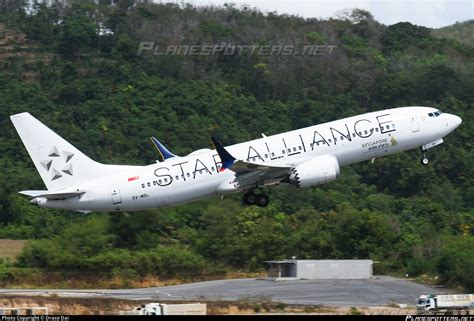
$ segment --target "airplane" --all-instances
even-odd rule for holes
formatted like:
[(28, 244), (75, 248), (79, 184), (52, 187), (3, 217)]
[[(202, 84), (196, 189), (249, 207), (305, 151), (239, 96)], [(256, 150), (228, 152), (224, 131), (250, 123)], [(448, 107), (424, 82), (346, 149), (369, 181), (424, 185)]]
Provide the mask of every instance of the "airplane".
[(431, 107), (413, 106), (388, 109), (359, 115), (270, 136), (262, 134), (261, 138), (225, 147), (217, 138), (211, 137), (215, 149), (201, 149), (181, 157), (173, 154), (154, 137), (152, 141), (163, 156), (163, 160), (147, 166), (109, 165), (99, 163), (91, 159), (28, 113), (15, 114), (10, 117), (18, 133), (45, 185), (48, 190), (26, 190), (19, 193), (32, 197), (31, 202), (41, 207), (74, 210), (86, 213), (93, 211), (132, 211), (172, 206), (214, 195), (223, 195), (244, 191), (243, 204), (264, 207), (269, 204), (269, 199), (262, 188), (272, 185), (288, 185), (304, 188), (326, 183), (336, 179), (340, 174), (340, 167), (359, 162), (366, 161), (417, 148), (422, 150), (421, 164), (428, 165), (427, 150), (443, 143), (443, 138), (459, 126), (463, 119)]
[(154, 137), (151, 137), (150, 139), (159, 153), (163, 161), (165, 161), (174, 157), (180, 157), (172, 153), (162, 144)]

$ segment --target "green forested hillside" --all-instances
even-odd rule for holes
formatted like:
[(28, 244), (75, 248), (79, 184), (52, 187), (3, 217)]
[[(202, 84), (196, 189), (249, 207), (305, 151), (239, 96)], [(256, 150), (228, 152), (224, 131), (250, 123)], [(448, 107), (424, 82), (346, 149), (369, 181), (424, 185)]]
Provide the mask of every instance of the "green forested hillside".
[[(247, 7), (194, 7), (190, 5), (160, 4), (132, 5), (134, 1), (121, 1), (115, 6), (70, 1), (73, 5), (47, 7), (39, 4), (27, 12), (20, 2), (1, 7), (0, 62), (0, 238), (31, 240), (16, 262), (5, 261), (0, 264), (0, 286), (23, 283), (45, 285), (53, 275), (69, 286), (72, 279), (82, 277), (93, 283), (100, 279), (139, 280), (147, 277), (188, 279), (209, 278), (237, 271), (252, 272), (264, 269), (264, 260), (293, 257), (317, 259), (344, 258), (369, 258), (378, 261), (375, 272), (434, 277), (438, 282), (474, 290), (474, 155), (472, 148), (474, 105), (474, 44), (433, 37), (430, 29), (403, 22), (388, 27), (377, 22), (368, 12), (357, 10), (343, 18), (324, 21), (263, 12)], [(131, 213), (95, 213), (87, 215), (72, 212), (38, 208), (16, 192), (26, 189), (43, 189), (43, 185), (9, 119), (9, 115), (27, 110), (97, 161), (118, 164), (149, 164), (158, 157), (147, 137), (157, 136), (176, 153), (184, 155), (196, 149), (210, 147), (209, 135), (218, 135), (226, 145), (309, 125), (369, 111), (407, 105), (430, 105), (463, 117), (463, 124), (439, 146), (430, 151), (430, 167), (419, 165), (420, 151), (413, 151), (343, 168), (339, 179), (323, 186), (306, 189), (278, 187), (268, 189), (272, 202), (268, 208), (242, 207), (240, 195), (206, 200), (173, 208)], [(291, 45), (299, 48), (314, 44), (336, 46), (331, 54), (282, 56), (245, 54), (200, 56), (136, 54), (141, 40), (165, 45)]]
[(453, 25), (433, 30), (433, 36), (441, 38), (453, 39), (465, 44), (472, 45), (474, 42), (474, 19), (463, 22), (459, 22)]

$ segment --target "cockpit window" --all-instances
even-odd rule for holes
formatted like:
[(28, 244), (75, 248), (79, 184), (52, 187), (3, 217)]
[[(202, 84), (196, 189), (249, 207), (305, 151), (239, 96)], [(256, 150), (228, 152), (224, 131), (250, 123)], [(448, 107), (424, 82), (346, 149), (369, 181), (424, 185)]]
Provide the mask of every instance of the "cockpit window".
[(440, 116), (443, 112), (442, 112), (439, 110), (436, 111), (431, 113), (428, 113), (428, 116), (431, 117), (436, 117)]

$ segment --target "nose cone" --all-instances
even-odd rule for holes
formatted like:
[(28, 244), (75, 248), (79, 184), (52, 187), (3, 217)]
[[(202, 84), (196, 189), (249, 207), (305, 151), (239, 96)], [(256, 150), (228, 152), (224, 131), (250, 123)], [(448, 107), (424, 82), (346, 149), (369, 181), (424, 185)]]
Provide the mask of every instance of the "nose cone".
[(447, 117), (448, 126), (453, 130), (457, 128), (462, 122), (462, 120), (459, 116), (451, 114), (448, 114)]

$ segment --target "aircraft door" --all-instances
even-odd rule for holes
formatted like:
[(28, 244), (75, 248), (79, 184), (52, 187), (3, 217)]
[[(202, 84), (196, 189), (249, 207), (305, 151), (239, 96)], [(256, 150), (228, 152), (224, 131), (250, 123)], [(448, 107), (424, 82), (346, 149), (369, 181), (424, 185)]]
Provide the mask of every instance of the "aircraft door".
[(122, 201), (120, 191), (117, 185), (114, 185), (110, 187), (111, 194), (112, 200), (113, 205), (122, 203)]
[(420, 126), (417, 118), (415, 117), (417, 116), (412, 116), (410, 121), (411, 127), (413, 133), (421, 131), (420, 130)]

